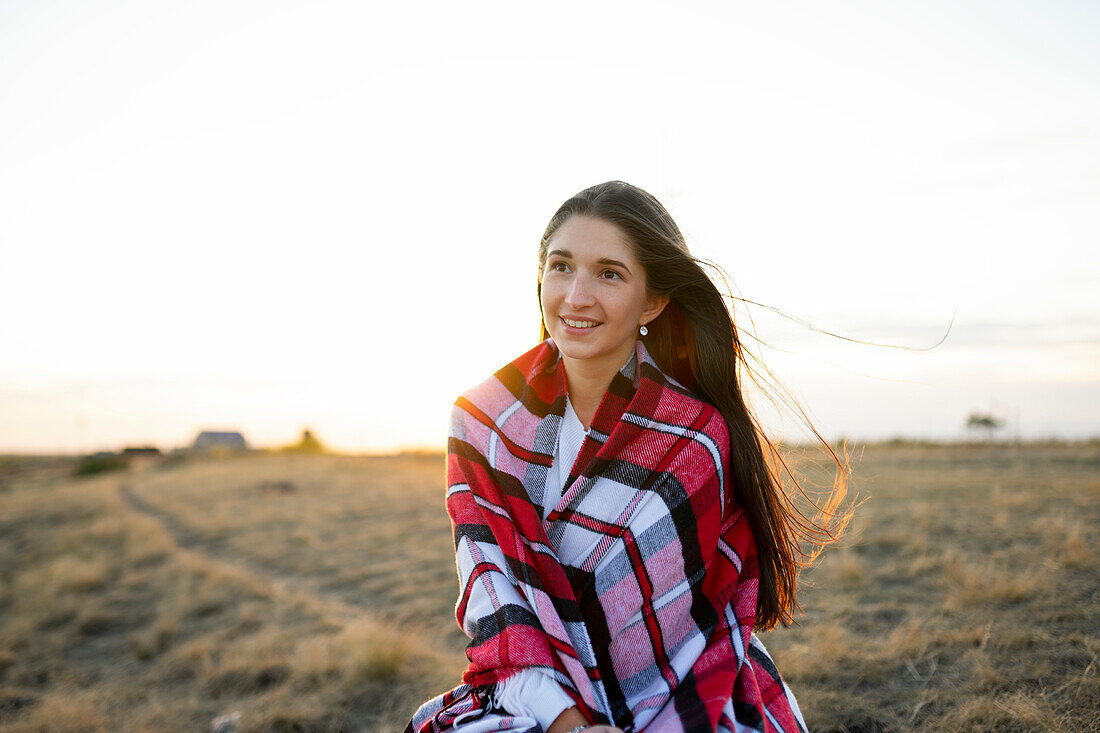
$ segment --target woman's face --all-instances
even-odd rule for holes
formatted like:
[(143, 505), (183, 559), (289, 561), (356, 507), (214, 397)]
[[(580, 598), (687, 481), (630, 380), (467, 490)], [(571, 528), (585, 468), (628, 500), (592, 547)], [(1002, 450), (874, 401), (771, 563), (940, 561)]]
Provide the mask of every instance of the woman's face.
[(635, 345), (639, 326), (656, 318), (667, 302), (667, 296), (650, 296), (647, 290), (645, 273), (635, 258), (627, 238), (619, 228), (603, 220), (585, 216), (574, 216), (559, 227), (548, 243), (547, 254), (542, 274), (541, 299), (544, 320), (547, 330), (565, 358), (614, 373), (626, 362)]

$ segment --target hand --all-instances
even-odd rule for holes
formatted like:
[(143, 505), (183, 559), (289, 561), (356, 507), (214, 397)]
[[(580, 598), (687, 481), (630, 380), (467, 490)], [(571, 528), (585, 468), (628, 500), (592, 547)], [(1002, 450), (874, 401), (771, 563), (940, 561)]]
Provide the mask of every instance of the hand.
[(596, 725), (586, 729), (584, 733), (625, 733), (620, 728), (607, 725)]

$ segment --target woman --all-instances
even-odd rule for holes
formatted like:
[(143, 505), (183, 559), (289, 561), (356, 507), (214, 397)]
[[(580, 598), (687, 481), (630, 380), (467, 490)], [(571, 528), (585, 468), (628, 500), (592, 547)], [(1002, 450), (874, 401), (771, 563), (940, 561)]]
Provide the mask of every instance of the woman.
[(821, 528), (800, 518), (781, 488), (774, 450), (759, 428), (742, 395), (743, 353), (733, 321), (720, 293), (691, 255), (675, 222), (652, 194), (614, 180), (585, 190), (565, 202), (553, 216), (540, 243), (538, 291), (543, 318), (542, 342), (457, 399), (452, 415), (447, 464), (447, 505), (454, 529), (461, 591), (455, 614), (470, 639), (464, 683), (420, 707), (407, 731), (594, 733), (621, 732), (806, 731), (797, 703), (752, 630), (791, 621), (801, 539), (822, 539)]

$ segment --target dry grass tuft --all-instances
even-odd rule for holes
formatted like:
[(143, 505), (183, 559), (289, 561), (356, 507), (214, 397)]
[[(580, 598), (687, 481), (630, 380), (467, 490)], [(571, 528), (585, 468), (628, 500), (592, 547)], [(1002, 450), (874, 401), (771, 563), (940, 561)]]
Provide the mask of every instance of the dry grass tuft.
[(844, 581), (856, 586), (863, 585), (867, 580), (867, 569), (859, 554), (851, 548), (844, 547), (839, 549), (837, 553), (836, 570), (837, 575)]
[(407, 634), (388, 629), (370, 619), (357, 619), (336, 633), (314, 636), (300, 640), (295, 648), (291, 666), (295, 674), (313, 680), (338, 678), (349, 689), (365, 682), (394, 681), (401, 677), (415, 645)]
[(343, 662), (343, 668), (347, 680), (353, 684), (361, 680), (380, 681), (391, 681), (397, 679), (409, 655), (410, 645), (410, 638), (404, 632), (396, 634), (377, 625), (360, 620), (352, 624), (343, 632), (342, 647), (346, 650)]
[(18, 593), (38, 596), (55, 597), (69, 591), (84, 592), (102, 588), (107, 582), (110, 567), (106, 558), (99, 557), (85, 558), (65, 555), (54, 558), (35, 569), (21, 573), (15, 583)]
[(949, 591), (946, 601), (947, 608), (956, 608), (967, 605), (1021, 601), (1033, 598), (1049, 589), (1049, 574), (1040, 569), (1030, 568), (1011, 569), (985, 559), (965, 559), (953, 554), (943, 564), (949, 584)]
[(135, 515), (128, 518), (124, 542), (124, 560), (131, 565), (141, 565), (153, 563), (167, 557), (173, 552), (174, 544), (171, 537), (157, 521), (149, 517)]
[(105, 710), (94, 691), (86, 691), (70, 688), (58, 688), (45, 694), (31, 707), (27, 716), (23, 719), (6, 723), (4, 729), (10, 733), (106, 733), (117, 729), (111, 722), (110, 711)]
[(911, 619), (900, 624), (890, 631), (879, 647), (878, 652), (887, 657), (911, 661), (920, 660), (925, 656), (934, 637), (926, 623), (923, 619)]
[(947, 716), (944, 722), (946, 729), (960, 731), (980, 731), (1017, 730), (1061, 732), (1066, 730), (1048, 702), (1041, 697), (1019, 692), (1013, 694), (971, 700)]
[(1039, 516), (1033, 523), (1032, 528), (1036, 533), (1045, 538), (1044, 547), (1047, 557), (1059, 564), (1069, 567), (1082, 567), (1096, 562), (1095, 548), (1086, 543), (1086, 529), (1082, 520), (1063, 514), (1058, 514), (1053, 516)]

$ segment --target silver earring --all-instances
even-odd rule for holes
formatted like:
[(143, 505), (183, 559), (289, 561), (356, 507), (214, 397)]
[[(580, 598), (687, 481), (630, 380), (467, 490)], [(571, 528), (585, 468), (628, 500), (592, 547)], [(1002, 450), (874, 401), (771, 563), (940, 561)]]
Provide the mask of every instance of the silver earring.
[(644, 336), (648, 335), (648, 330), (645, 324), (642, 324), (639, 329), (639, 331), (640, 335), (644, 337)]

